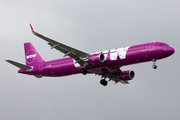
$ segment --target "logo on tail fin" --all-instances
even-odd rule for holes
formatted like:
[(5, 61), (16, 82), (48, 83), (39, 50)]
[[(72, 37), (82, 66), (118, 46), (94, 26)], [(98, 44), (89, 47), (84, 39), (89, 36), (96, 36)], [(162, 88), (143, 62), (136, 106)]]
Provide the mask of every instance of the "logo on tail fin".
[(33, 59), (36, 57), (36, 54), (32, 54), (32, 55), (25, 56), (28, 57), (26, 59), (34, 58)]
[(32, 49), (28, 51), (26, 55), (26, 62), (29, 64), (33, 63), (36, 59), (37, 58), (37, 54), (35, 50), (33, 49)]

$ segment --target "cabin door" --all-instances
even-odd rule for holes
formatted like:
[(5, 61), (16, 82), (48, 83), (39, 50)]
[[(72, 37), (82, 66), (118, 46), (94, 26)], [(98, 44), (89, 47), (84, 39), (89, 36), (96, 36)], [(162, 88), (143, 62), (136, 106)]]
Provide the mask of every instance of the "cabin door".
[(150, 44), (149, 49), (149, 50), (153, 50), (153, 48), (155, 44), (155, 42), (154, 42)]
[(39, 69), (38, 67), (39, 71), (41, 71), (43, 70), (43, 66), (44, 62), (43, 62), (39, 64)]

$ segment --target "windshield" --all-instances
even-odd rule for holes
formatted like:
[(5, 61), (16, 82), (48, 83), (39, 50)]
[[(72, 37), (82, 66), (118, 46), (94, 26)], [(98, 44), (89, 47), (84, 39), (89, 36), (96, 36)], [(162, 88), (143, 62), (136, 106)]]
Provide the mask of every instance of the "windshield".
[(159, 44), (159, 46), (170, 46), (167, 44)]

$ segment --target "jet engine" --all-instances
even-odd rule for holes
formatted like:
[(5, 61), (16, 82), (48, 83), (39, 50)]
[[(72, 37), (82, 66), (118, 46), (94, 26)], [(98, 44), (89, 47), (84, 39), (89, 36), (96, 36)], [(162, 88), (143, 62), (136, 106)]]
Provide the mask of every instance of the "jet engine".
[(91, 63), (101, 63), (105, 62), (106, 59), (105, 58), (104, 54), (100, 53), (102, 54), (92, 55), (91, 54), (88, 58), (88, 62)]
[(125, 81), (132, 80), (134, 78), (135, 74), (135, 72), (131, 70), (127, 70), (129, 71), (122, 71), (119, 75), (119, 79)]

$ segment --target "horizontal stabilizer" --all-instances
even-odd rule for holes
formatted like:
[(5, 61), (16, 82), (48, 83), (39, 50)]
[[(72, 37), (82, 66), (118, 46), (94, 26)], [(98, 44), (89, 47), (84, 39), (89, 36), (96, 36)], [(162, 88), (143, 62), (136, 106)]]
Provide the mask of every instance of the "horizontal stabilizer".
[(38, 75), (33, 75), (37, 78), (42, 78), (42, 76)]
[(33, 68), (28, 66), (27, 66), (20, 63), (18, 63), (14, 61), (10, 60), (6, 60), (7, 62), (21, 69), (26, 70), (31, 70)]
[(129, 84), (129, 82), (128, 81), (124, 81), (120, 80), (124, 83), (122, 84)]

